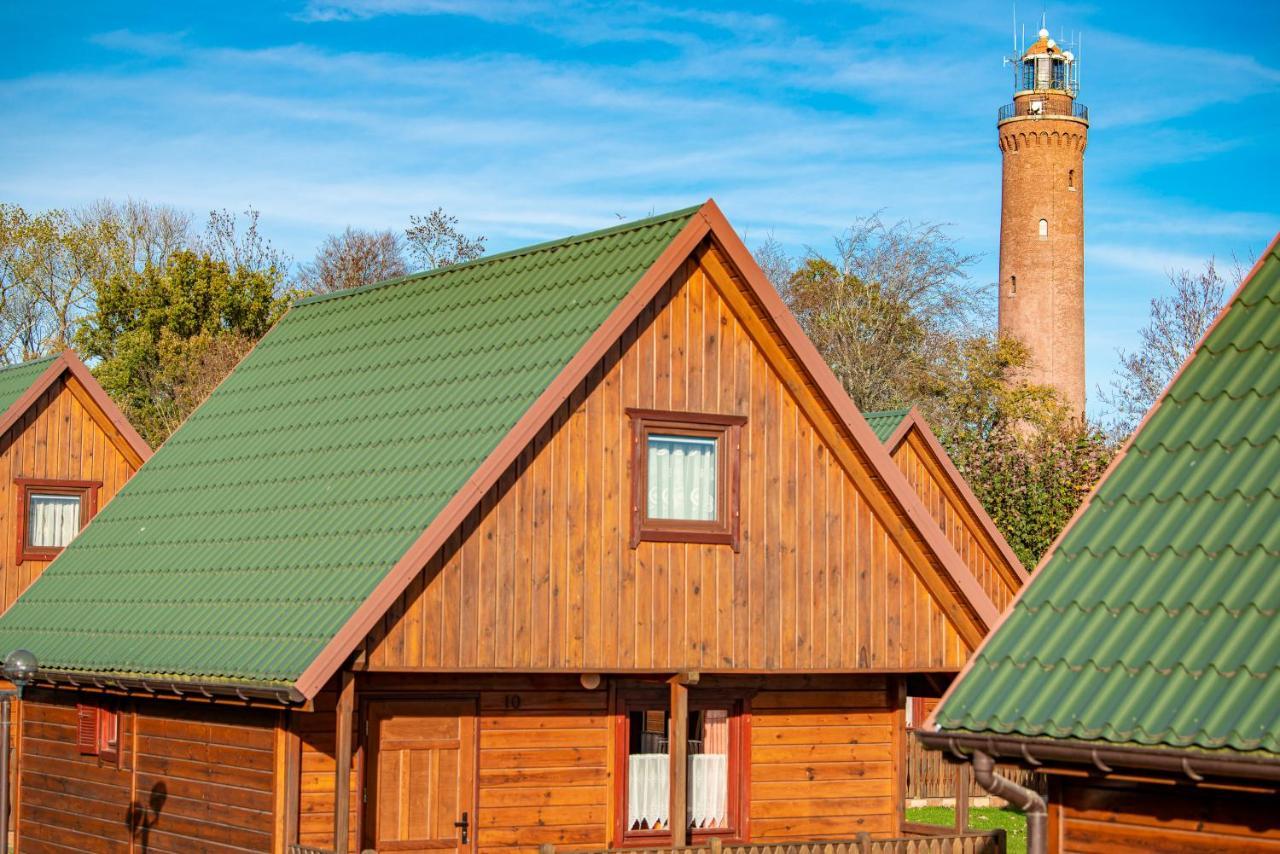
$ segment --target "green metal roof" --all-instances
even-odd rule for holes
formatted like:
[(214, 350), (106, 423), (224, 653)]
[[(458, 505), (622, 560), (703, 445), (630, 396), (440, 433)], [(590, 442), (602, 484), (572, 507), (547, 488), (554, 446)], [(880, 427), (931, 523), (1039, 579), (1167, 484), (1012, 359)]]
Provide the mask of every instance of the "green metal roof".
[(668, 246), (697, 209), (689, 209), (436, 271), (303, 301), (294, 307), (0, 620), (0, 649), (30, 648), (46, 670), (285, 686), (294, 681)]
[(1168, 747), (1280, 754), (1280, 411), (1280, 259), (1274, 246), (1132, 441), (1127, 450), (935, 715), (940, 729)]
[(864, 412), (863, 415), (875, 435), (882, 443), (887, 442), (911, 410), (907, 408), (890, 410)]
[(2, 368), (0, 368), (0, 413), (7, 411), (17, 400), (52, 363), (59, 356), (53, 355)]

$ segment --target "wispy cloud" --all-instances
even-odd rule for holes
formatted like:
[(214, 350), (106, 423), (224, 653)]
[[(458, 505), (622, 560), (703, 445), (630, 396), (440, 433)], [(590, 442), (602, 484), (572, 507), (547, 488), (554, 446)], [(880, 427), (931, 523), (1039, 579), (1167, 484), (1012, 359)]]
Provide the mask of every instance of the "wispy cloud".
[[(87, 40), (100, 59), (0, 77), (8, 133), (0, 137), (0, 195), (35, 206), (76, 205), (95, 197), (132, 195), (197, 209), (256, 205), (284, 248), (304, 259), (325, 234), (347, 226), (398, 227), (412, 214), (441, 204), (501, 249), (716, 197), (752, 240), (771, 233), (794, 250), (822, 248), (856, 216), (884, 209), (887, 216), (946, 222), (965, 250), (984, 255), (974, 276), (993, 281), (1000, 191), (994, 112), (1009, 95), (1007, 22), (976, 0), (953, 3), (812, 0), (802, 6), (722, 9), (659, 2), (587, 3), (570, 0), (305, 0), (295, 14), (247, 37), (213, 36), (195, 13), (176, 32), (115, 17)], [(1140, 313), (1168, 270), (1262, 242), (1278, 225), (1277, 202), (1261, 192), (1222, 199), (1211, 182), (1186, 180), (1195, 169), (1230, 178), (1235, 160), (1257, 157), (1277, 131), (1277, 118), (1226, 124), (1221, 116), (1247, 102), (1280, 113), (1280, 72), (1247, 51), (1183, 47), (1120, 35), (1125, 27), (1096, 25), (1103, 12), (1081, 6), (1069, 13), (1090, 25), (1084, 97), (1095, 116), (1087, 164), (1089, 303), (1123, 315), (1088, 321), (1108, 335)], [(415, 40), (373, 39), (389, 26), (398, 32), (463, 34), (419, 50)], [(1178, 56), (1177, 62), (1136, 62), (1134, 56)]]

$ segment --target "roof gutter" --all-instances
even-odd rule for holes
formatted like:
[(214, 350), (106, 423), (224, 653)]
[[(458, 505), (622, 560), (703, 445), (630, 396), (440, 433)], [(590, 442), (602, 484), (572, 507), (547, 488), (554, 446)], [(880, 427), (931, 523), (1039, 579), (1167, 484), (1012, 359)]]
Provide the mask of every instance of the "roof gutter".
[(33, 681), (80, 688), (115, 689), (128, 693), (153, 695), (172, 694), (180, 698), (198, 698), (212, 700), (218, 697), (234, 697), (246, 703), (255, 700), (273, 702), (282, 705), (297, 705), (305, 703), (307, 698), (294, 687), (269, 687), (244, 683), (187, 681), (107, 676), (40, 669)]
[(1271, 784), (1280, 784), (1280, 761), (1262, 758), (1205, 756), (1204, 752), (1172, 748), (1145, 748), (1116, 745), (1108, 746), (1090, 742), (953, 732), (916, 730), (915, 735), (926, 748), (946, 751), (963, 760), (979, 752), (1036, 769), (1048, 762), (1087, 765), (1105, 774), (1120, 768), (1132, 771), (1159, 772), (1184, 776), (1197, 783), (1211, 777), (1255, 780)]

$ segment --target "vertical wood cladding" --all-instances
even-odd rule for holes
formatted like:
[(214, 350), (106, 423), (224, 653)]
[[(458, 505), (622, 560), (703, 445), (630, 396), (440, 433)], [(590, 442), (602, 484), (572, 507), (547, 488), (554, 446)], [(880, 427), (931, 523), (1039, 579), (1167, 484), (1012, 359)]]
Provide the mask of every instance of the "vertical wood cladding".
[(750, 829), (752, 841), (816, 840), (826, 838), (852, 839), (858, 832), (894, 833), (901, 822), (896, 763), (898, 721), (883, 680), (868, 680), (851, 689), (761, 691), (751, 701)]
[(1108, 783), (1062, 779), (1051, 784), (1050, 852), (1072, 852), (1165, 851), (1217, 853), (1280, 851), (1280, 818), (1273, 795), (1226, 792), (1175, 785)]
[[(781, 356), (765, 357), (771, 341), (753, 304), (712, 249), (684, 266), (634, 323), (394, 605), (368, 639), (369, 669), (775, 669), (812, 670), (959, 668), (969, 651), (950, 614), (940, 603), (902, 544), (912, 534), (894, 512), (860, 451), (833, 447), (827, 437), (843, 435), (825, 413), (821, 424), (801, 395), (811, 394), (798, 367)], [(742, 415), (741, 546), (650, 542), (629, 547), (629, 407)]]
[(77, 380), (63, 374), (0, 439), (0, 612), (8, 608), (23, 590), (43, 572), (50, 561), (30, 560), (17, 563), (19, 491), (14, 482), (17, 477), (101, 482), (97, 504), (99, 511), (133, 474), (141, 463), (135, 452), (120, 447), (101, 423), (103, 417)]
[(924, 441), (913, 428), (893, 452), (893, 458), (924, 505), (998, 610), (1003, 611), (1018, 590), (1020, 583), (995, 543), (951, 482)]
[[(197, 716), (180, 703), (124, 702), (120, 705), (121, 747), (119, 765), (78, 753), (75, 734), (77, 696), (70, 692), (33, 692), (23, 703), (18, 826), (22, 851), (79, 851), (258, 852), (272, 850), (275, 819), (275, 726), (279, 713), (204, 705)], [(101, 698), (85, 696), (84, 702), (95, 702)]]

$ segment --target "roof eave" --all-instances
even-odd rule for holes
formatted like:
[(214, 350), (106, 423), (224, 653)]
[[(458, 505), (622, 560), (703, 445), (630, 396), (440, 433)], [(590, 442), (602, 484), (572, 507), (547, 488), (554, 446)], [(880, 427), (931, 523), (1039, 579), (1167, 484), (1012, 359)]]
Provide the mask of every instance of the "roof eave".
[(974, 750), (980, 750), (1000, 760), (1015, 763), (1034, 770), (1048, 764), (1082, 765), (1107, 775), (1119, 771), (1169, 774), (1199, 782), (1209, 778), (1254, 780), (1269, 783), (1280, 783), (1280, 757), (1242, 755), (1238, 756), (1213, 755), (1210, 751), (1158, 746), (1135, 746), (1066, 739), (1040, 738), (931, 729), (927, 727), (916, 730), (916, 736), (926, 748), (946, 752), (965, 762)]
[(180, 698), (193, 698), (214, 699), (219, 697), (234, 698), (247, 702), (258, 700), (270, 702), (285, 706), (303, 704), (309, 699), (292, 686), (270, 685), (239, 681), (209, 681), (156, 677), (131, 676), (45, 669), (41, 668), (32, 681), (36, 684), (63, 685), (75, 688), (94, 688), (102, 690), (115, 690), (131, 694), (152, 696), (170, 694)]

